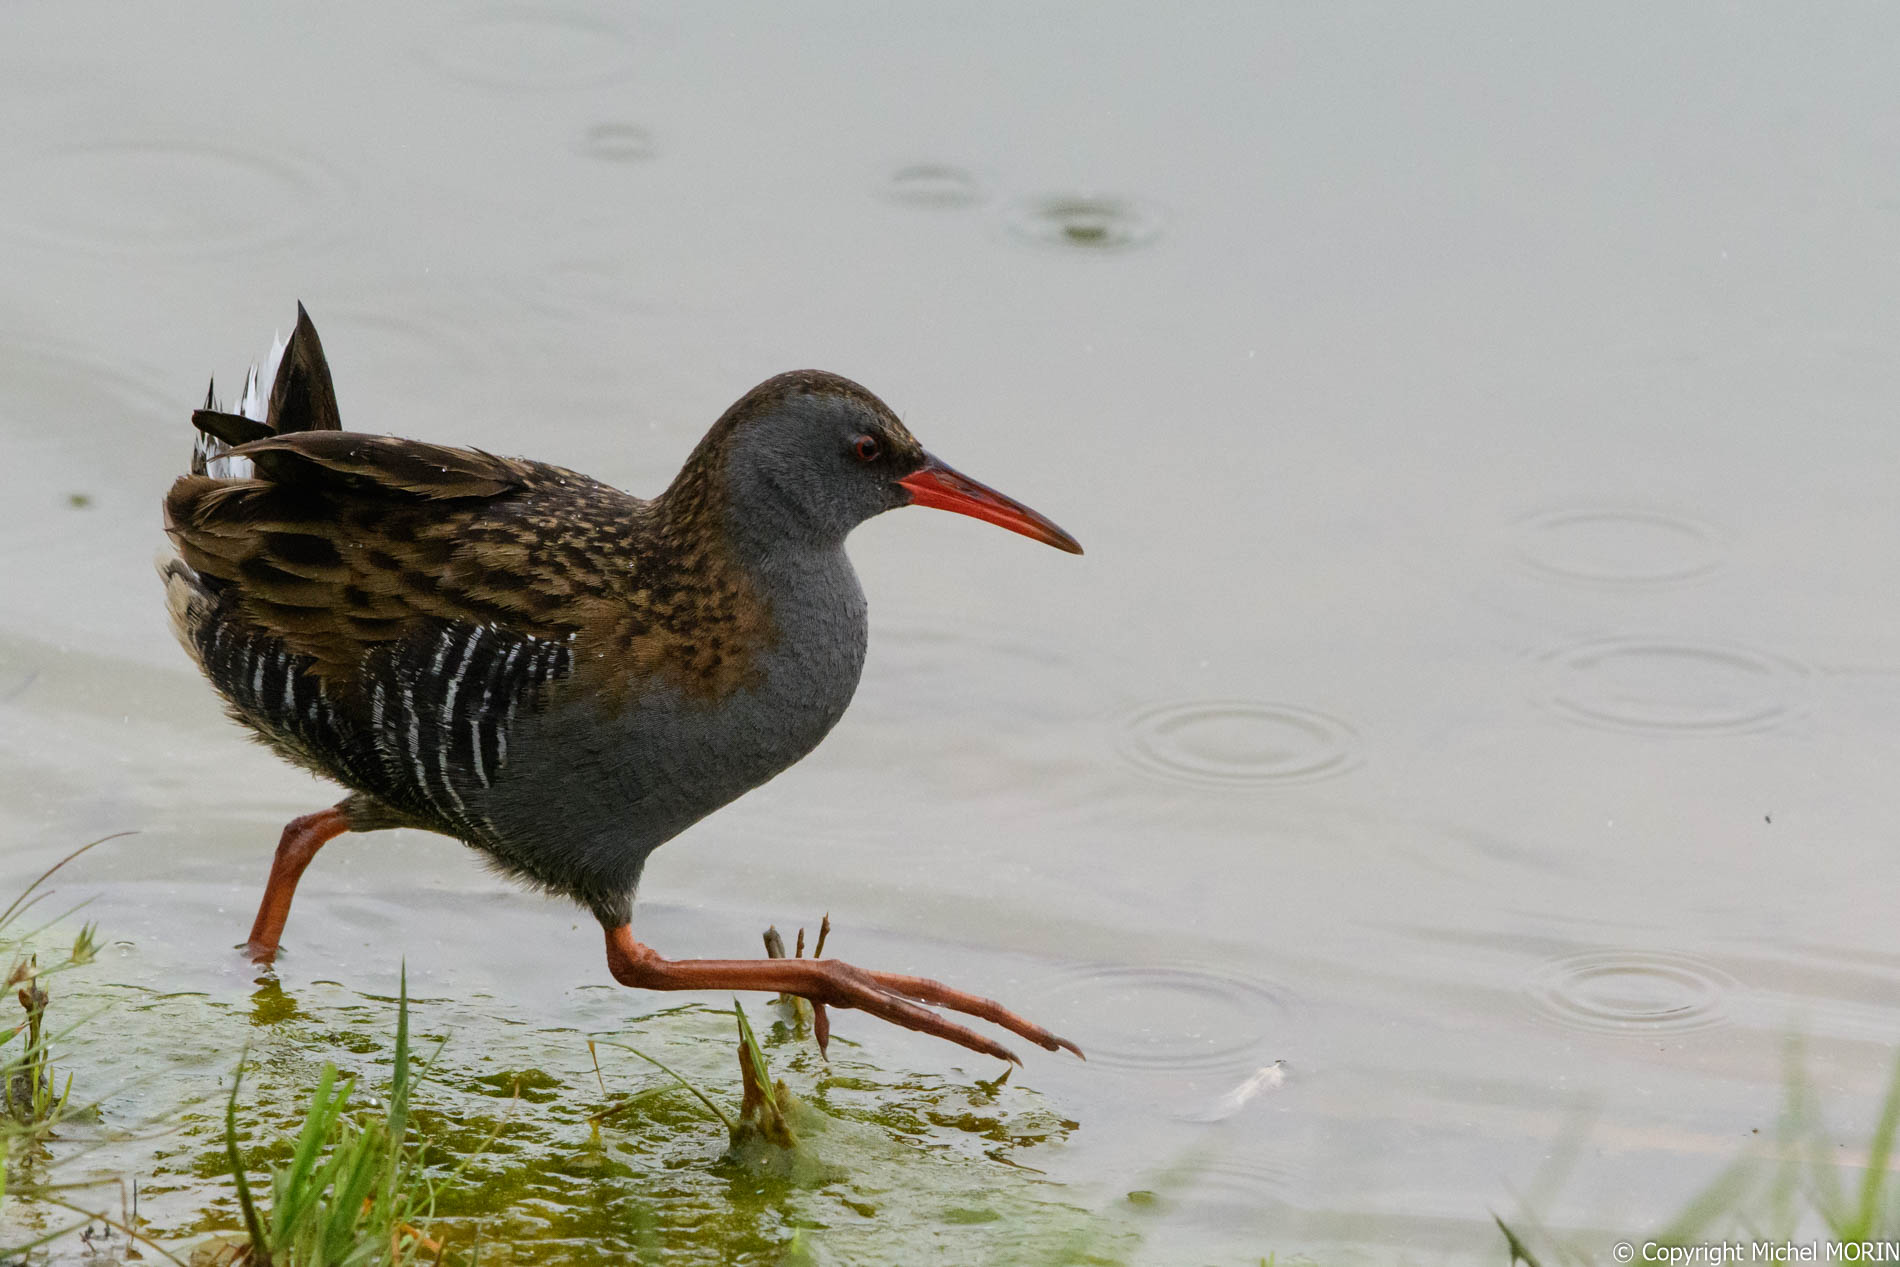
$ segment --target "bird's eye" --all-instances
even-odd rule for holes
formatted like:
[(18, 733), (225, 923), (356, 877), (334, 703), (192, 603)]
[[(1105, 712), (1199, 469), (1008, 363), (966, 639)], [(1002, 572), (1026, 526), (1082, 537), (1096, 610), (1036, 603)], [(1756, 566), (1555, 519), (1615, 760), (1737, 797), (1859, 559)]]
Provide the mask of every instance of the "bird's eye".
[(875, 461), (881, 455), (881, 448), (877, 439), (869, 435), (860, 435), (855, 441), (853, 446), (855, 454), (860, 461), (867, 463)]

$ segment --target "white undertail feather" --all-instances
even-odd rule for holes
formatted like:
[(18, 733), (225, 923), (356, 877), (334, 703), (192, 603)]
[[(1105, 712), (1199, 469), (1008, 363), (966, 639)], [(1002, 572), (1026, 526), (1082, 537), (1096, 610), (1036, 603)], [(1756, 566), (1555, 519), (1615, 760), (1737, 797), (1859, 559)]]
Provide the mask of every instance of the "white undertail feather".
[(287, 345), (285, 337), (274, 332), (273, 344), (261, 370), (253, 366), (247, 381), (245, 393), (238, 412), (256, 421), (267, 422), (268, 401)]
[[(275, 334), (272, 347), (262, 367), (253, 366), (247, 375), (244, 390), (235, 412), (258, 422), (268, 422), (268, 402), (288, 340), (280, 334)], [(255, 473), (249, 459), (224, 456), (229, 447), (214, 437), (198, 433), (194, 451), (193, 470), (201, 469), (210, 477), (222, 479), (246, 479)], [(208, 401), (207, 407), (216, 409), (215, 403)]]
[[(210, 613), (211, 601), (196, 573), (169, 545), (158, 552), (155, 563), (165, 585), (167, 606), (172, 631), (184, 650), (203, 667), (202, 656), (197, 643), (197, 631)], [(288, 343), (285, 337), (275, 334), (272, 347), (261, 370), (254, 365), (248, 374), (237, 412), (256, 421), (267, 422), (269, 395)], [(196, 434), (191, 469), (221, 479), (240, 479), (252, 477), (255, 468), (248, 459), (225, 456), (230, 446), (200, 431)], [(205, 408), (218, 409), (218, 403), (208, 394)]]

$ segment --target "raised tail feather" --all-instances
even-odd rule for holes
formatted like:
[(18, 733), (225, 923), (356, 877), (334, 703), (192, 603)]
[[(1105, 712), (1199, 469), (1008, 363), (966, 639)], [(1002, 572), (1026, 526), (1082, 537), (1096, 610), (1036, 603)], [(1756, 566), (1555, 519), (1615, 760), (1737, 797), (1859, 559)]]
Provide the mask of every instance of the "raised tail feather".
[[(301, 302), (290, 339), (276, 339), (261, 372), (255, 367), (249, 372), (236, 414), (222, 411), (215, 397), (215, 384), (208, 390), (205, 405), (192, 415), (197, 432), (190, 467), (192, 473), (223, 479), (245, 479), (254, 473), (248, 458), (228, 455), (231, 448), (269, 436), (304, 431), (342, 429), (333, 384), (320, 339)], [(270, 383), (267, 396), (262, 389), (264, 383)]]
[[(301, 302), (290, 339), (277, 337), (261, 370), (254, 365), (248, 373), (236, 413), (223, 412), (215, 395), (215, 383), (208, 388), (204, 407), (193, 412), (192, 421), (197, 431), (190, 466), (191, 474), (238, 481), (255, 475), (250, 458), (229, 455), (231, 449), (251, 441), (289, 432), (341, 429), (333, 384), (320, 339)], [(182, 646), (203, 665), (199, 633), (215, 610), (216, 600), (202, 578), (169, 546), (161, 550), (155, 562), (166, 587), (167, 605), (173, 630)]]

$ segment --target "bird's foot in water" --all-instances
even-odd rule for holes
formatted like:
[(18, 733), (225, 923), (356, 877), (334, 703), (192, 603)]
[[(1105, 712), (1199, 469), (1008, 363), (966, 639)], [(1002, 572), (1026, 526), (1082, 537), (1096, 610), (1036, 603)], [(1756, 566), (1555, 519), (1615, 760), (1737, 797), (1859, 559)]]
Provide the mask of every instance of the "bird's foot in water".
[(815, 1030), (828, 1039), (829, 1023), (817, 1021), (823, 1006), (858, 1009), (909, 1029), (943, 1038), (973, 1051), (1021, 1064), (1010, 1049), (931, 1010), (933, 1006), (986, 1020), (1051, 1051), (1066, 1049), (1081, 1058), (1078, 1046), (989, 999), (957, 990), (927, 978), (865, 970), (836, 959), (668, 960), (633, 938), (629, 925), (605, 930), (609, 971), (623, 986), (660, 990), (734, 990), (779, 992), (805, 998), (814, 1004)]

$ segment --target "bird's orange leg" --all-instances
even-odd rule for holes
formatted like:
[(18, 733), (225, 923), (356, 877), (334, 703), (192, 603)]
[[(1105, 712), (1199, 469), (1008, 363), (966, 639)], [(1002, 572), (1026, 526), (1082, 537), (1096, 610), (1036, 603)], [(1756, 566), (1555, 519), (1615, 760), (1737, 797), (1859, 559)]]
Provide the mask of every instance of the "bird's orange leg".
[(252, 962), (267, 965), (274, 961), (297, 883), (310, 861), (325, 843), (348, 830), (350, 825), (340, 805), (294, 819), (285, 827), (275, 854), (269, 879), (245, 949)]
[(659, 990), (736, 990), (778, 992), (804, 997), (815, 1004), (863, 1010), (906, 1028), (941, 1037), (974, 1051), (1017, 1063), (1021, 1061), (1005, 1047), (920, 1005), (928, 1003), (988, 1020), (1048, 1050), (1066, 1049), (1081, 1057), (1080, 1048), (988, 999), (962, 992), (925, 978), (867, 971), (838, 960), (796, 959), (729, 960), (667, 960), (633, 938), (629, 925), (605, 930), (608, 966), (615, 980), (628, 987)]

